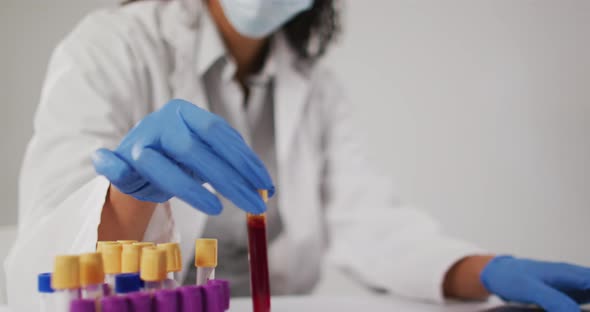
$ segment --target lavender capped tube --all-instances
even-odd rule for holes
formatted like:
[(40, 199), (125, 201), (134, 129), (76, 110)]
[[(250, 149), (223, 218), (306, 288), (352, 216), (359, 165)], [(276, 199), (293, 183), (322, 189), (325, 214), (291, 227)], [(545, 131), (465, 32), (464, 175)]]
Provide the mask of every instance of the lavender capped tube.
[[(141, 292), (137, 293), (132, 293), (127, 296), (129, 302), (130, 308), (130, 312), (152, 312), (153, 301), (152, 296), (148, 293)], [(193, 311), (196, 312), (198, 311)]]
[(70, 312), (96, 312), (96, 303), (94, 299), (78, 299), (73, 301), (72, 300), (70, 307)]
[(164, 289), (163, 290), (159, 290), (154, 293), (155, 312), (177, 312), (179, 307), (178, 300), (178, 293), (176, 290)]
[(223, 308), (223, 304), (221, 301), (221, 285), (208, 284), (203, 286), (203, 291), (205, 299), (205, 312), (220, 312), (224, 311)]
[(202, 286), (191, 285), (178, 288), (179, 296), (179, 300), (180, 312), (205, 312), (204, 305), (204, 291)]
[(221, 301), (223, 310), (225, 311), (229, 310), (230, 306), (230, 300), (231, 294), (229, 284), (230, 283), (226, 280), (210, 280), (209, 283), (215, 285), (219, 285), (221, 288)]
[(129, 302), (128, 301), (126, 297), (120, 296), (111, 296), (109, 297), (105, 297), (101, 299), (102, 312), (130, 312)]

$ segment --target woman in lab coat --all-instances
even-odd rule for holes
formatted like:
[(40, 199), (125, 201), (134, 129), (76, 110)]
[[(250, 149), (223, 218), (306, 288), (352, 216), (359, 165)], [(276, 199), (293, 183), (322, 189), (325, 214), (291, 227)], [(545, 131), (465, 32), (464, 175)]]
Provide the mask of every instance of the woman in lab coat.
[(205, 236), (220, 238), (218, 277), (231, 279), (234, 295), (248, 294), (248, 271), (244, 211), (259, 213), (266, 209), (255, 191), (268, 188), (274, 195), (267, 208), (271, 283), (274, 294), (309, 293), (318, 280), (323, 264), (334, 265), (354, 275), (362, 284), (407, 297), (439, 301), (445, 298), (480, 299), (494, 293), (508, 300), (537, 303), (552, 311), (576, 311), (578, 303), (588, 299), (589, 269), (574, 266), (487, 255), (468, 243), (445, 236), (430, 217), (399, 202), (387, 178), (379, 176), (365, 159), (361, 128), (354, 125), (353, 108), (333, 76), (318, 61), (338, 29), (338, 16), (333, 0), (183, 0), (161, 1), (140, 1), (89, 15), (60, 43), (53, 54), (34, 123), (35, 130), (24, 160), (20, 186), (19, 237), (6, 263), (9, 303), (20, 311), (32, 311), (30, 298), (37, 272), (49, 271), (55, 254), (90, 252), (98, 240), (133, 239), (158, 242), (179, 240), (185, 265), (178, 281), (191, 283), (194, 239)]

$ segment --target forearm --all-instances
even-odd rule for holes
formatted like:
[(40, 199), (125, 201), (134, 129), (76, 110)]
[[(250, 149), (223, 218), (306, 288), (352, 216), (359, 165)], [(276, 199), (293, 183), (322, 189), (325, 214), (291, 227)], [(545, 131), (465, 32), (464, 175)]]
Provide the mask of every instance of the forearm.
[(447, 273), (443, 284), (443, 288), (445, 297), (452, 298), (470, 300), (481, 300), (486, 298), (490, 295), (481, 282), (480, 277), (481, 273), (485, 267), (494, 256), (490, 255), (485, 255), (481, 256), (469, 256), (462, 259), (455, 264), (451, 268)]
[(141, 240), (144, 234), (157, 203), (141, 201), (134, 198), (121, 192), (111, 185), (108, 192), (102, 211), (101, 218), (101, 222), (98, 228), (98, 241), (121, 240), (126, 239)]

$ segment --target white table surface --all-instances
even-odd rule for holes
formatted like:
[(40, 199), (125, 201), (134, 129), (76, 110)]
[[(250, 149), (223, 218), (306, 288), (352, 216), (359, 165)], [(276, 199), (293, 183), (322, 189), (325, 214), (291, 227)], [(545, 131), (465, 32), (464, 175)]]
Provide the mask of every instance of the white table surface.
[[(413, 302), (389, 296), (361, 297), (344, 297), (303, 296), (299, 297), (273, 297), (272, 302), (272, 311), (277, 312), (299, 312), (303, 311), (308, 312), (323, 312), (332, 311), (345, 312), (349, 311), (353, 312), (364, 311), (368, 312), (383, 311), (427, 312), (472, 312), (481, 310), (491, 306), (491, 303), (483, 304), (469, 304), (453, 303), (445, 305), (436, 305)], [(248, 298), (241, 298), (237, 299), (232, 299), (231, 304), (230, 312), (248, 312), (252, 311), (252, 301)], [(12, 312), (5, 306), (0, 305), (0, 312)]]
[[(329, 311), (348, 312), (362, 312), (391, 311), (416, 312), (483, 312), (494, 307), (502, 306), (501, 302), (497, 299), (493, 299), (485, 303), (449, 303), (440, 305), (416, 302), (390, 296), (356, 297), (349, 296), (345, 297), (311, 296), (303, 296), (299, 297), (273, 297), (272, 302), (272, 311), (277, 312), (325, 312)], [(252, 301), (248, 298), (241, 298), (239, 299), (232, 299), (229, 312), (248, 312), (252, 311)], [(537, 311), (539, 310), (517, 309), (502, 309), (497, 312), (512, 312)], [(4, 305), (0, 305), (0, 312), (15, 312), (10, 310)]]
[[(329, 311), (348, 312), (356, 312), (363, 311), (367, 312), (382, 311), (426, 312), (469, 312), (482, 311), (488, 308), (499, 305), (498, 301), (493, 300), (486, 303), (450, 303), (443, 305), (439, 305), (410, 301), (390, 296), (358, 297), (337, 297), (303, 296), (301, 297), (273, 297), (271, 305), (272, 311), (277, 312), (325, 312)], [(232, 299), (231, 304), (230, 312), (248, 312), (252, 311), (252, 301), (248, 298), (242, 298), (238, 299)]]

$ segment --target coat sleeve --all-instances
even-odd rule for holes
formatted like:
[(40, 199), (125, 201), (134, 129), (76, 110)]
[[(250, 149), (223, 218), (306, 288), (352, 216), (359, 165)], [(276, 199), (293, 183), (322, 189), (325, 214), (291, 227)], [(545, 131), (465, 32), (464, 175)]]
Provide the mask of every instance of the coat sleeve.
[[(101, 147), (114, 148), (126, 133), (149, 109), (145, 88), (136, 74), (141, 68), (127, 37), (134, 35), (130, 28), (115, 19), (114, 13), (104, 11), (90, 15), (55, 49), (50, 62), (39, 105), (34, 120), (34, 133), (27, 149), (20, 177), (19, 204), (19, 226), (17, 240), (5, 263), (9, 304), (17, 311), (35, 311), (34, 301), (30, 297), (36, 290), (36, 274), (51, 271), (54, 255), (88, 252), (94, 251), (102, 208), (109, 185), (107, 180), (96, 175), (91, 160), (92, 152)], [(171, 231), (160, 226), (157, 233), (145, 233), (153, 237), (166, 237)], [(170, 215), (165, 213), (156, 213), (160, 216)]]
[(482, 252), (478, 248), (467, 243), (444, 235), (439, 226), (430, 216), (423, 212), (403, 204), (395, 195), (393, 184), (390, 178), (379, 173), (367, 159), (361, 126), (355, 125), (354, 108), (344, 99), (342, 89), (335, 84), (332, 76), (324, 74), (319, 85), (326, 85), (321, 92), (325, 124), (323, 144), (325, 151), (324, 197), (330, 245), (328, 252), (328, 260), (368, 286), (411, 298), (434, 301), (443, 301), (442, 285), (445, 274), (452, 265), (465, 256)]

